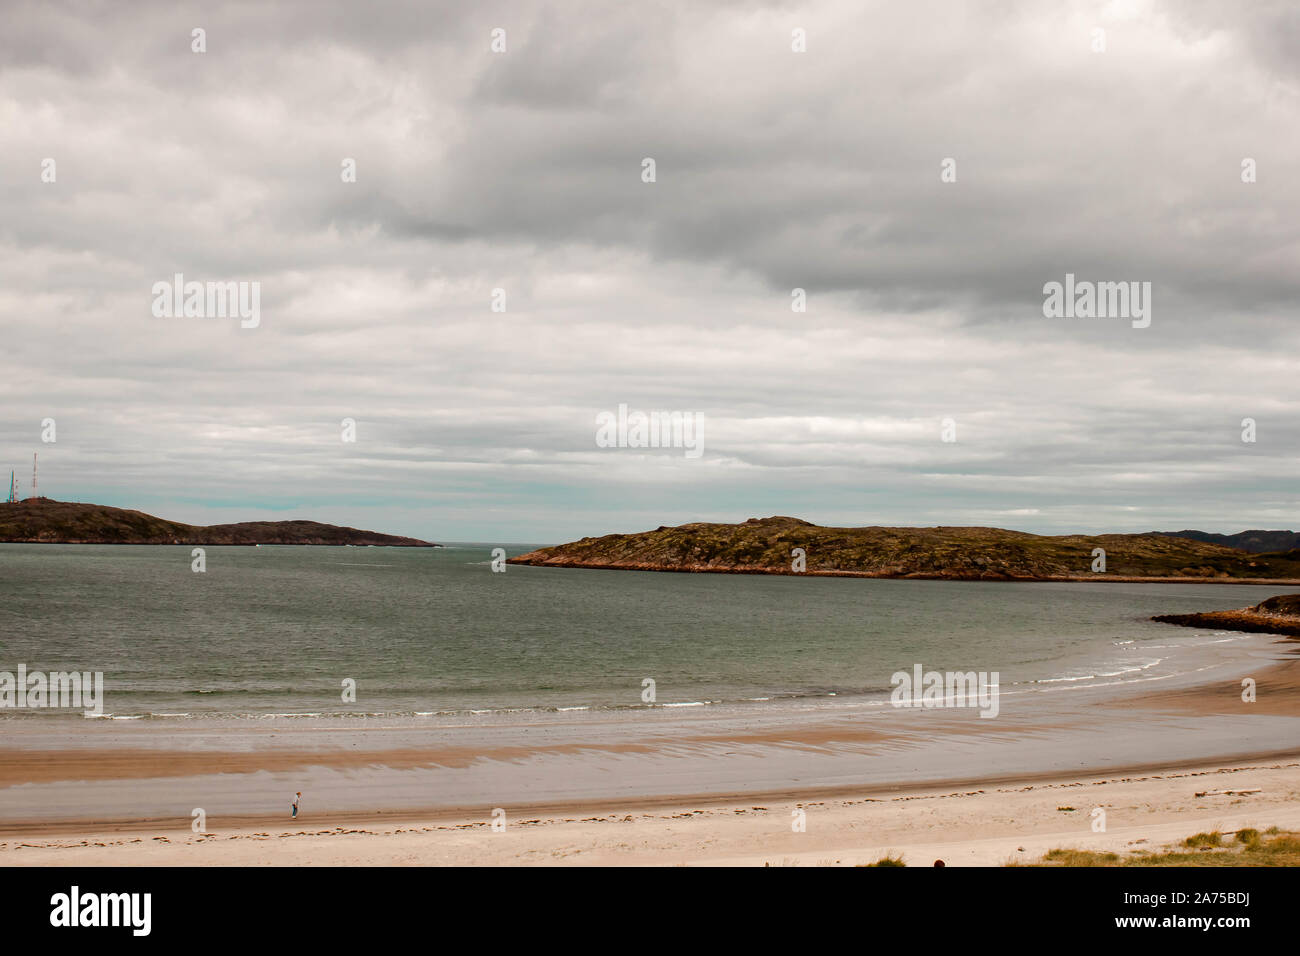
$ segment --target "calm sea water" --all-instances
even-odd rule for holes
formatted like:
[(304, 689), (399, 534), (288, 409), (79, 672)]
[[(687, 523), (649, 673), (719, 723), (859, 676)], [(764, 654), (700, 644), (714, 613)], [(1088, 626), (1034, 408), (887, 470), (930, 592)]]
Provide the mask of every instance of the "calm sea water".
[[(0, 669), (103, 671), (107, 713), (122, 718), (169, 715), (262, 717), (289, 714), (413, 715), (520, 709), (625, 708), (642, 706), (642, 680), (654, 678), (659, 705), (825, 698), (888, 694), (890, 674), (920, 663), (927, 669), (1000, 671), (1003, 683), (1128, 679), (1175, 666), (1178, 645), (1212, 635), (1148, 622), (1151, 614), (1240, 607), (1273, 595), (1277, 588), (1221, 585), (976, 583), (616, 572), (518, 567), (492, 573), (490, 545), (454, 545), (441, 549), (208, 547), (206, 573), (192, 573), (189, 547), (0, 545)], [(79, 712), (6, 710), (0, 719), (82, 719)], [(341, 700), (343, 679), (356, 680), (357, 703)]]

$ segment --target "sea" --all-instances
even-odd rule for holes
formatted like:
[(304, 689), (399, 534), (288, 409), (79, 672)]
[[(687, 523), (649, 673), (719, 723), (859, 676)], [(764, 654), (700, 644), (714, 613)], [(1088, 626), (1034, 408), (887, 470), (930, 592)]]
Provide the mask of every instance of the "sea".
[(1068, 686), (1160, 679), (1191, 666), (1188, 647), (1235, 639), (1233, 635), (1152, 623), (1151, 615), (1244, 607), (1280, 592), (1276, 587), (1219, 584), (1017, 583), (638, 572), (493, 565), (494, 547), (514, 556), (534, 548), (529, 544), (463, 543), (432, 549), (369, 547), (207, 547), (202, 573), (186, 547), (0, 544), (0, 670), (102, 672), (105, 699), (98, 715), (71, 709), (0, 709), (0, 720), (207, 720), (428, 718), (507, 713), (570, 713), (649, 708), (767, 708), (889, 698), (894, 673), (927, 670), (996, 673), (1000, 688)]

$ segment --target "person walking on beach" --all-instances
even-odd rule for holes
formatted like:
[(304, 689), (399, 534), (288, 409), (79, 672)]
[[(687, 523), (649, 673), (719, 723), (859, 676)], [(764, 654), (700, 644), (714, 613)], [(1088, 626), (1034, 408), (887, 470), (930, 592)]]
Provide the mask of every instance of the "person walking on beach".
[(300, 791), (295, 793), (295, 796), (292, 805), (292, 818), (296, 819), (299, 809), (299, 803), (302, 795)]

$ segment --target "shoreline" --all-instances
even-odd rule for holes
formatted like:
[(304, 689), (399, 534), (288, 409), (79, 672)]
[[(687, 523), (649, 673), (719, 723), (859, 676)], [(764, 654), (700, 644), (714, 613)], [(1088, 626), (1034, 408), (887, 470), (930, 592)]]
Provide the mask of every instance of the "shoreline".
[(1260, 613), (1249, 608), (1237, 610), (1202, 612), (1187, 614), (1171, 614), (1152, 616), (1152, 621), (1186, 627), (1203, 629), (1228, 630), (1247, 633), (1268, 633), (1285, 635), (1289, 637), (1300, 637), (1300, 620), (1290, 616), (1280, 616)]
[[(1078, 774), (1065, 776), (1056, 771), (1015, 774), (994, 774), (960, 779), (938, 779), (878, 784), (867, 788), (854, 784), (826, 787), (811, 784), (803, 788), (729, 792), (676, 793), (652, 797), (594, 798), (578, 801), (511, 804), (510, 813), (517, 817), (548, 817), (670, 810), (686, 806), (716, 809), (755, 803), (803, 805), (816, 800), (852, 800), (877, 803), (941, 794), (963, 794), (1028, 787), (1059, 788), (1093, 780), (1194, 776), (1233, 771), (1228, 765), (1253, 766), (1291, 766), (1297, 770), (1297, 782), (1300, 786), (1300, 743), (1294, 747), (1270, 752), (1236, 754), (1221, 760), (1189, 763), (1183, 760), (1156, 761), (1105, 768), (1083, 768)], [(468, 820), (489, 819), (491, 808), (480, 806), (432, 806), (379, 811), (327, 811), (303, 815), (299, 820), (318, 826), (377, 824), (404, 825), (417, 822), (460, 823)], [(24, 820), (0, 822), (0, 842), (25, 835), (50, 836), (88, 832), (129, 833), (167, 828), (190, 829), (186, 817), (156, 817), (105, 821), (89, 817), (56, 821)], [(295, 825), (283, 813), (222, 815), (223, 829), (257, 830)]]
[(1300, 578), (1244, 578), (1224, 576), (1139, 576), (1102, 573), (1085, 575), (1015, 576), (988, 574), (952, 574), (921, 572), (899, 574), (876, 572), (819, 569), (796, 572), (784, 567), (751, 566), (711, 567), (702, 565), (674, 566), (634, 563), (597, 563), (568, 560), (526, 560), (522, 557), (506, 558), (506, 564), (530, 567), (612, 571), (633, 571), (663, 573), (763, 575), (797, 577), (857, 578), (891, 580), (932, 580), (982, 583), (1159, 583), (1182, 584), (1230, 584), (1276, 586), (1300, 586)]
[[(78, 732), (66, 727), (29, 727), (8, 736), (0, 755), (0, 843), (90, 832), (128, 833), (187, 827), (190, 810), (204, 807), (212, 828), (258, 829), (285, 826), (286, 793), (306, 792), (312, 825), (353, 827), (414, 821), (484, 820), (498, 806), (514, 818), (581, 818), (648, 808), (694, 813), (701, 807), (845, 800), (870, 801), (940, 790), (978, 791), (1086, 777), (1166, 776), (1195, 768), (1270, 761), (1300, 764), (1300, 662), (1293, 644), (1246, 635), (1200, 647), (1199, 667), (1170, 676), (1094, 686), (1024, 687), (1003, 695), (1001, 717), (983, 721), (973, 710), (845, 707), (796, 711), (625, 714), (615, 719), (570, 719), (433, 726), (332, 727), (303, 725), (249, 728), (201, 726), (148, 727), (136, 722)], [(1258, 701), (1248, 704), (1240, 700), (1240, 676), (1257, 680)]]

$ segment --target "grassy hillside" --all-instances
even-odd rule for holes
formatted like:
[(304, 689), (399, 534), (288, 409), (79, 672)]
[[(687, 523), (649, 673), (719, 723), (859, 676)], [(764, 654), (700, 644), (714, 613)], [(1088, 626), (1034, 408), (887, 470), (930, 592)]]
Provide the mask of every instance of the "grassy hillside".
[[(1260, 555), (1209, 543), (1159, 534), (1043, 536), (994, 528), (970, 527), (907, 528), (903, 527), (832, 528), (816, 526), (797, 518), (775, 517), (734, 524), (696, 523), (633, 534), (613, 534), (542, 549), (511, 559), (512, 563), (551, 566), (675, 571), (791, 574), (793, 548), (806, 551), (806, 573), (993, 580), (1161, 578), (1300, 581), (1300, 552)], [(1091, 572), (1093, 548), (1106, 550), (1106, 574)]]
[(93, 504), (64, 502), (41, 498), (12, 503), (0, 503), (0, 542), (52, 543), (237, 545), (268, 544), (317, 545), (373, 545), (431, 547), (429, 542), (309, 521), (253, 522), (208, 526), (195, 526), (167, 520), (140, 512)]

